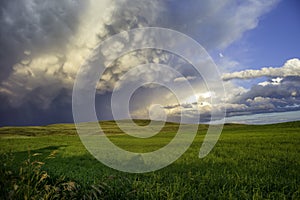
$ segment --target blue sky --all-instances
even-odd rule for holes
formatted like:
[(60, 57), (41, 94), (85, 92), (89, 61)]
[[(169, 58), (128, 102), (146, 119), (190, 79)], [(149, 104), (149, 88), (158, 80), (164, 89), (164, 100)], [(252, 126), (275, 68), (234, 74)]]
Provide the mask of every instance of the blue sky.
[(239, 62), (241, 67), (241, 69), (246, 68), (258, 69), (262, 67), (269, 67), (267, 66), (280, 67), (288, 60), (292, 58), (300, 58), (300, 46), (299, 48), (300, 40), (300, 1), (296, 0), (285, 0), (279, 2), (271, 11), (261, 16), (258, 23), (257, 27), (244, 33), (241, 39), (236, 41), (226, 49), (224, 50), (223, 54)]
[[(282, 67), (286, 61), (293, 58), (300, 58), (300, 46), (299, 48), (300, 40), (300, 2), (296, 0), (288, 0), (286, 1), (280, 1), (268, 12), (259, 17), (258, 25), (253, 29), (245, 32), (241, 38), (232, 43), (232, 44), (222, 51), (216, 52), (211, 52), (215, 60), (219, 59), (219, 53), (226, 57), (230, 60), (238, 62), (233, 68), (228, 68), (229, 71), (237, 71), (247, 69), (260, 69), (263, 67)], [(233, 82), (246, 88), (250, 88), (257, 83), (262, 82), (268, 79), (267, 77), (258, 77), (258, 78), (243, 80), (233, 80)]]
[[(227, 109), (227, 117), (245, 116), (242, 118), (250, 120), (252, 115), (261, 114), (280, 113), (300, 110), (300, 2), (296, 0), (235, 0), (192, 1), (170, 0), (166, 1), (130, 0), (97, 0), (83, 1), (79, 0), (43, 1), (30, 0), (22, 2), (15, 0), (5, 0), (0, 3), (0, 116), (0, 126), (9, 125), (35, 125), (73, 122), (72, 109), (72, 92), (77, 73), (84, 63), (88, 63), (92, 55), (98, 58), (106, 52), (98, 52), (98, 44), (118, 33), (140, 27), (162, 27), (178, 31), (192, 38), (201, 44), (213, 58), (219, 69), (227, 94), (226, 98), (218, 96), (222, 83), (215, 84), (212, 91), (206, 91), (203, 79), (195, 71), (189, 63), (169, 53), (152, 50), (142, 50), (127, 54), (119, 58), (110, 66), (99, 66), (107, 68), (96, 86), (96, 110), (100, 121), (113, 119), (111, 108), (111, 94), (122, 76), (139, 65), (148, 63), (169, 65), (181, 73), (183, 77), (174, 77), (162, 70), (158, 72), (150, 68), (135, 74), (124, 83), (131, 83), (138, 79), (171, 81), (176, 86), (184, 79), (188, 80), (197, 93), (193, 94), (182, 87), (178, 90), (187, 97), (184, 106), (173, 95), (159, 86), (143, 87), (137, 91), (132, 99), (132, 115), (136, 118), (149, 118), (149, 109), (157, 104), (161, 105), (154, 115), (165, 113), (172, 119), (177, 119), (180, 109), (186, 111), (191, 118), (196, 117), (195, 111), (201, 111), (202, 121), (208, 122), (212, 111)], [(124, 42), (130, 43), (130, 38), (106, 50), (107, 55), (112, 55), (113, 51), (124, 48)], [(203, 64), (202, 68), (212, 73), (209, 67)], [(147, 38), (137, 37), (142, 42), (148, 41)], [(214, 106), (210, 98), (218, 99)], [(170, 42), (179, 42), (174, 38), (170, 38)], [(293, 114), (295, 121), (298, 114)]]

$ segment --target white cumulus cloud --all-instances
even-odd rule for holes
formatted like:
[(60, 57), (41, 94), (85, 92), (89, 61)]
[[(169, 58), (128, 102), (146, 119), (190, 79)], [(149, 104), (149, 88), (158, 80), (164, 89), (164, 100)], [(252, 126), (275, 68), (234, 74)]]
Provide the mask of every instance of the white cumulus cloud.
[(251, 70), (253, 69), (236, 72), (230, 73), (226, 73), (222, 75), (223, 80), (240, 79), (248, 79), (262, 77), (264, 76), (269, 77), (281, 77), (296, 76), (300, 76), (300, 61), (298, 58), (294, 58), (289, 60), (281, 67), (276, 68), (272, 67), (264, 67), (260, 69), (256, 70)]

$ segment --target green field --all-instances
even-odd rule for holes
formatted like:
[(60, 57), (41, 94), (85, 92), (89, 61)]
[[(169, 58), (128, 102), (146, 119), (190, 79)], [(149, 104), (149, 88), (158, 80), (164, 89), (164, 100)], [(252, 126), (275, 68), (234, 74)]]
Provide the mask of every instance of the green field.
[[(24, 198), (29, 197), (55, 199), (65, 198), (124, 199), (300, 199), (300, 122), (290, 122), (273, 125), (245, 125), (229, 124), (225, 125), (221, 136), (217, 144), (209, 155), (202, 159), (198, 158), (199, 151), (207, 129), (207, 125), (199, 125), (199, 131), (193, 143), (187, 152), (177, 161), (165, 168), (154, 172), (142, 174), (131, 174), (117, 171), (109, 168), (99, 162), (90, 155), (82, 144), (73, 125), (64, 124), (39, 127), (0, 127), (0, 150), (2, 162), (1, 167), (1, 194), (0, 199), (13, 197)], [(124, 134), (119, 130), (114, 122), (104, 122), (100, 123), (112, 142), (125, 149), (136, 152), (145, 152), (155, 150), (167, 144), (173, 137), (179, 124), (168, 123), (159, 134), (151, 138), (143, 139), (137, 139)], [(34, 182), (31, 170), (35, 173), (47, 173), (48, 178)], [(43, 190), (54, 184), (52, 193), (38, 192)], [(136, 121), (141, 125), (146, 125), (148, 121)], [(43, 162), (37, 164), (36, 160)], [(37, 168), (40, 172), (34, 172)]]

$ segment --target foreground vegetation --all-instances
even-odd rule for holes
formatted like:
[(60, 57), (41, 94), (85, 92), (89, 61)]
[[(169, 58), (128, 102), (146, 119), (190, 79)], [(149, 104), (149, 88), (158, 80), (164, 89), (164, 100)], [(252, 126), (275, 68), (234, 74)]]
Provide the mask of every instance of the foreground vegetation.
[[(0, 184), (0, 199), (129, 199), (300, 199), (300, 121), (271, 125), (239, 125), (229, 124), (225, 126), (220, 139), (211, 153), (203, 159), (198, 158), (199, 150), (206, 132), (207, 125), (199, 125), (199, 131), (193, 143), (187, 152), (179, 159), (168, 167), (155, 172), (143, 174), (130, 174), (121, 172), (108, 168), (93, 158), (81, 143), (73, 125), (64, 124), (39, 127), (6, 127), (0, 128), (0, 151), (1, 155)], [(155, 150), (167, 144), (172, 138), (179, 125), (169, 122), (158, 135), (148, 139), (135, 139), (130, 136), (122, 134), (114, 122), (103, 122), (102, 126), (112, 142), (125, 149), (136, 152), (145, 152)], [(148, 121), (136, 121), (141, 125), (146, 125)]]

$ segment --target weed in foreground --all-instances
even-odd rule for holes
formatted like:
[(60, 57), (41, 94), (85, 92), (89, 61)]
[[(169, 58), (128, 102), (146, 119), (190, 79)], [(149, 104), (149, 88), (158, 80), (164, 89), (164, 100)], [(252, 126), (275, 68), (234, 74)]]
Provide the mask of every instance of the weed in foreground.
[(72, 181), (68, 181), (63, 177), (55, 178), (51, 178), (47, 172), (41, 169), (45, 163), (37, 160), (39, 159), (35, 159), (41, 154), (35, 154), (31, 155), (29, 151), (28, 158), (23, 162), (21, 166), (16, 169), (13, 165), (14, 157), (12, 153), (1, 154), (0, 157), (2, 164), (0, 168), (0, 199), (74, 199), (78, 197), (78, 187), (76, 183)]

